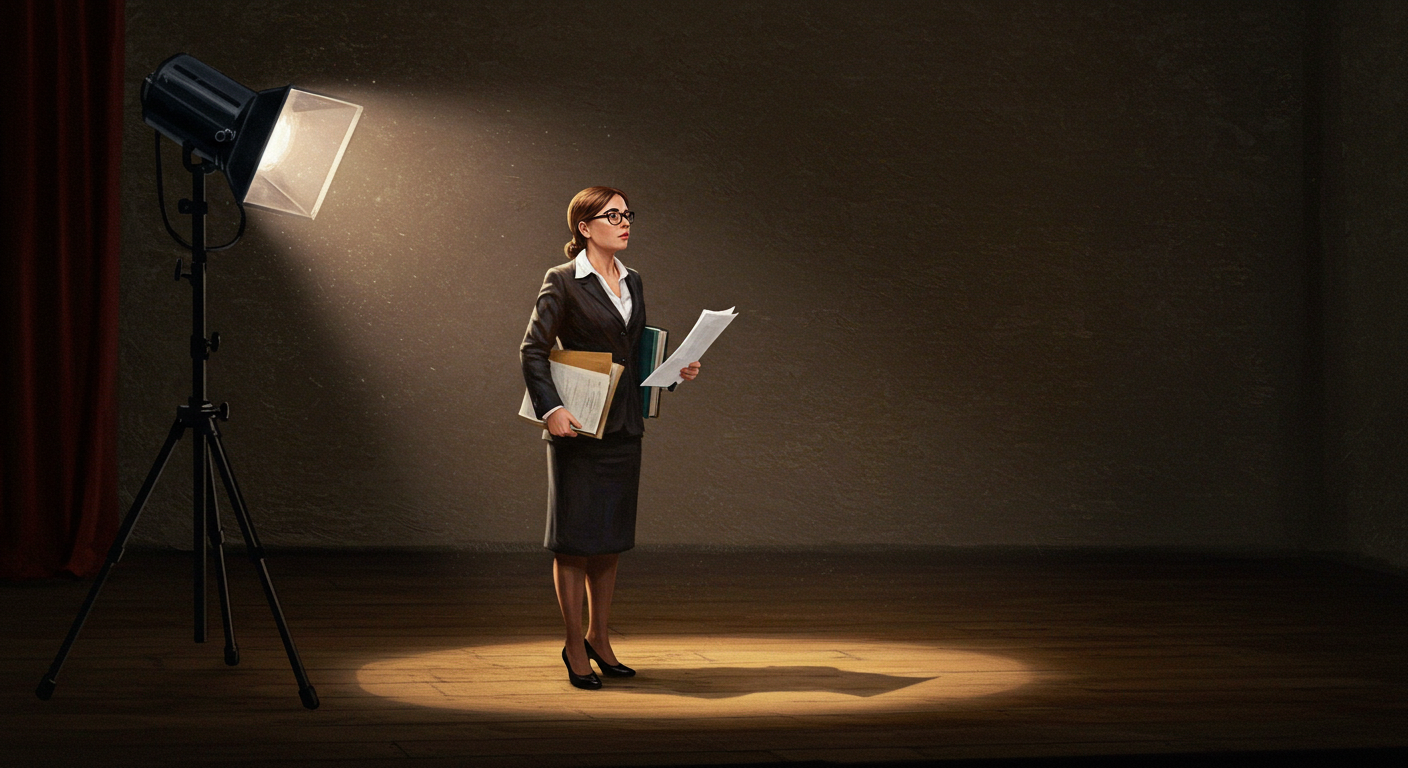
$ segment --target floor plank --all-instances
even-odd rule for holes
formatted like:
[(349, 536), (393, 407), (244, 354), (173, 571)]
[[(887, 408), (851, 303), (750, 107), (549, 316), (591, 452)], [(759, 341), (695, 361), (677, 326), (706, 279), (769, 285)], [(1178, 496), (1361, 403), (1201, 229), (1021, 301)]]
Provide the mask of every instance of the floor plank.
[(857, 764), (935, 760), (1408, 748), (1408, 579), (1321, 560), (1158, 553), (925, 550), (702, 553), (640, 550), (623, 555), (613, 625), (615, 650), (641, 674), (592, 693), (568, 687), (560, 658), (561, 630), (545, 553), (273, 553), (271, 568), (289, 623), (323, 706), (305, 711), (260, 588), (242, 558), (229, 563), (241, 664), (225, 666), (218, 604), (211, 599), (208, 643), (192, 643), (188, 555), (132, 551), (115, 570), (47, 703), (32, 695), (87, 590), (87, 583), (57, 580), (0, 585), (0, 766), (225, 764), (454, 765), (690, 765), (822, 761)]

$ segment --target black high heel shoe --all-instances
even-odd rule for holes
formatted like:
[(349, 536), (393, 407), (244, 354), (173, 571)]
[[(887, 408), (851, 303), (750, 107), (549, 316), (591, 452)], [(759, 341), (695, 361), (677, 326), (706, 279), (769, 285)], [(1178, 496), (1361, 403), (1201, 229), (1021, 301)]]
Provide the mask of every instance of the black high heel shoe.
[(587, 690), (595, 690), (602, 688), (602, 683), (596, 674), (592, 672), (584, 676), (580, 676), (574, 673), (567, 658), (564, 646), (562, 653), (562, 659), (567, 668), (569, 676), (569, 682), (575, 687)]
[(624, 665), (612, 665), (608, 664), (599, 656), (588, 642), (584, 640), (586, 652), (590, 660), (595, 661), (604, 675), (616, 677), (630, 677), (636, 674), (635, 670)]

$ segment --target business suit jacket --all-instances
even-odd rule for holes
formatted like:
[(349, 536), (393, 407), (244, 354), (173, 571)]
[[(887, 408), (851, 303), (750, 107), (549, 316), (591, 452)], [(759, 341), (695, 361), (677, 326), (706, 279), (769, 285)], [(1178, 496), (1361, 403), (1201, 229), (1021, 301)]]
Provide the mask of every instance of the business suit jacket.
[(617, 386), (607, 420), (605, 433), (623, 436), (640, 436), (644, 432), (637, 350), (646, 321), (646, 307), (640, 275), (627, 267), (627, 285), (633, 299), (630, 322), (624, 321), (594, 273), (576, 278), (574, 262), (570, 261), (547, 271), (520, 349), (522, 370), (535, 413), (539, 418), (562, 403), (551, 378), (548, 356), (558, 338), (564, 349), (611, 353), (613, 361), (626, 367)]

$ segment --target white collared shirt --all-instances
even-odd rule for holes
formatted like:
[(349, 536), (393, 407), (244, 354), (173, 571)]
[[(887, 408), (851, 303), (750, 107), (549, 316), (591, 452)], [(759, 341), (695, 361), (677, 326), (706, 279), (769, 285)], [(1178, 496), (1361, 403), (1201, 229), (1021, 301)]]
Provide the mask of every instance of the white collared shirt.
[(618, 282), (620, 297), (615, 294), (604, 276), (594, 268), (589, 259), (585, 249), (579, 252), (574, 260), (576, 278), (580, 279), (590, 274), (595, 275), (625, 322), (629, 323), (632, 310), (632, 299), (627, 282), (627, 268), (613, 255), (613, 260), (619, 275)]

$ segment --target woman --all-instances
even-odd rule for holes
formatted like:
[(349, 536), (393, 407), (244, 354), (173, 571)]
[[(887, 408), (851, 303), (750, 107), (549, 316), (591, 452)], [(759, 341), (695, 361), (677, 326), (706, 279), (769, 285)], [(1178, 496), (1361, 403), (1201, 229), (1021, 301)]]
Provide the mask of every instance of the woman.
[[(568, 225), (573, 239), (563, 248), (570, 261), (547, 271), (520, 350), (522, 370), (536, 415), (545, 420), (548, 434), (548, 510), (544, 546), (555, 553), (553, 571), (557, 597), (567, 632), (562, 656), (571, 684), (587, 690), (602, 687), (589, 662), (595, 661), (605, 676), (632, 676), (635, 672), (617, 660), (607, 631), (619, 553), (633, 547), (643, 425), (637, 351), (647, 315), (640, 274), (625, 267), (616, 255), (627, 247), (634, 215), (623, 192), (610, 187), (591, 187), (576, 194), (568, 207)], [(611, 353), (614, 361), (625, 367), (608, 413), (604, 435), (600, 440), (577, 436), (578, 420), (564, 408), (551, 379), (548, 356), (558, 339), (564, 349)], [(697, 361), (679, 372), (687, 381), (696, 379), (701, 365)], [(583, 636), (581, 611), (584, 592), (589, 606), (588, 630)]]

